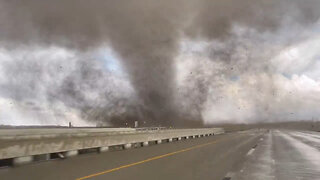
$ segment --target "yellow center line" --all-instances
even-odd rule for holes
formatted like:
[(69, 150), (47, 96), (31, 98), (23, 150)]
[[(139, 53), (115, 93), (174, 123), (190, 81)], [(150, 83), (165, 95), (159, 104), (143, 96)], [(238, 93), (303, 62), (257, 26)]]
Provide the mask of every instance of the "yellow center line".
[(188, 148), (173, 152), (157, 156), (149, 158), (144, 160), (129, 164), (125, 165), (115, 168), (107, 170), (97, 173), (82, 177), (77, 179), (78, 180), (82, 180), (98, 176), (112, 172), (120, 170), (126, 168), (141, 164), (151, 161), (159, 159), (166, 157), (175, 155), (176, 154), (188, 151), (199, 148), (213, 144), (217, 143), (219, 141), (217, 140), (207, 143), (193, 146)]

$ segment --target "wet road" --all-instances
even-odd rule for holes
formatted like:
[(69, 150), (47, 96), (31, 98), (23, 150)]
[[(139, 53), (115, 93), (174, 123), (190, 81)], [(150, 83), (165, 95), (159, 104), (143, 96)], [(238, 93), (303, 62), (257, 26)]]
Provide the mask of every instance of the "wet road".
[(311, 180), (320, 179), (320, 133), (312, 132), (302, 132), (282, 130), (272, 130), (261, 138), (259, 145), (252, 152), (247, 155), (248, 157), (241, 170), (235, 173), (232, 179), (247, 180), (249, 179), (262, 180), (274, 179), (279, 180)]
[(116, 151), (97, 154), (87, 154), (68, 159), (37, 163), (24, 166), (4, 169), (0, 170), (0, 179), (93, 179), (137, 179), (141, 180), (158, 179), (181, 179), (185, 180), (202, 179), (218, 180), (229, 179), (238, 179), (242, 180), (247, 179), (266, 180), (275, 179), (279, 180), (296, 179), (319, 179), (320, 175), (320, 133), (312, 132), (305, 132), (278, 130), (252, 130), (248, 131), (179, 141), (146, 147), (120, 151)]

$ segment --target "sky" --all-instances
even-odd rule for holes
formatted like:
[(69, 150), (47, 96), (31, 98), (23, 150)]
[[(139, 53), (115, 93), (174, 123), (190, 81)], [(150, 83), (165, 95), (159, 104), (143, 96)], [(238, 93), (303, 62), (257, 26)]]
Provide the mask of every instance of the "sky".
[(259, 2), (251, 0), (219, 0), (211, 1), (201, 0), (197, 4), (178, 0), (161, 2), (140, 0), (130, 3), (103, 1), (98, 0), (91, 4), (81, 0), (76, 5), (71, 1), (55, 1), (47, 4), (37, 0), (26, 2), (4, 0), (0, 2), (0, 28), (0, 48), (0, 125), (66, 125), (70, 122), (76, 126), (94, 126), (101, 124), (122, 126), (126, 122), (139, 121), (148, 122), (152, 125), (160, 125), (167, 126), (197, 122), (201, 124), (275, 122), (285, 121), (320, 120), (320, 32), (320, 1), (308, 0), (303, 3), (297, 0), (292, 0), (289, 6), (287, 0), (263, 0)]
[[(229, 69), (225, 77), (220, 76), (221, 79), (215, 81), (222, 83), (218, 86), (209, 87), (210, 92), (202, 112), (205, 123), (230, 123), (267, 122), (288, 121), (311, 120), (319, 120), (320, 90), (320, 48), (319, 23), (317, 23), (305, 31), (304, 39), (286, 45), (266, 60), (268, 65), (269, 70), (262, 70), (251, 72), (238, 72), (230, 73), (230, 71), (236, 71), (238, 65)], [(183, 45), (184, 49), (184, 53), (178, 63), (179, 69), (180, 83), (189, 83), (188, 81), (183, 82), (186, 75), (189, 72), (197, 65), (200, 69), (199, 78), (208, 79), (203, 81), (214, 81), (211, 77), (215, 77), (216, 72), (220, 73), (219, 66), (224, 66), (203, 55), (206, 48), (211, 43), (196, 42), (195, 44), (187, 45)]]

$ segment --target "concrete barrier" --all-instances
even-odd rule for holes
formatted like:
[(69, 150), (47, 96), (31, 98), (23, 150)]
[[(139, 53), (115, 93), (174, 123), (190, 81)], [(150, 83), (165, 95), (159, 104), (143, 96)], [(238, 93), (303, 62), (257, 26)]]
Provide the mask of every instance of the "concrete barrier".
[(93, 129), (87, 130), (78, 130), (70, 129), (72, 132), (67, 129), (61, 130), (57, 133), (51, 129), (49, 134), (45, 134), (42, 129), (40, 133), (37, 133), (35, 129), (30, 131), (24, 130), (20, 133), (15, 129), (14, 131), (16, 135), (7, 129), (4, 131), (0, 129), (0, 160), (5, 159), (14, 158), (14, 164), (23, 164), (32, 161), (35, 155), (44, 155), (52, 153), (61, 153), (66, 157), (71, 157), (77, 155), (79, 150), (95, 148), (102, 152), (108, 151), (110, 146), (122, 145), (124, 149), (128, 149), (132, 147), (132, 144), (138, 143), (142, 143), (143, 147), (149, 145), (149, 142), (155, 142), (159, 145), (164, 139), (172, 143), (173, 138), (179, 140), (183, 137), (193, 137), (208, 134), (219, 134), (224, 133), (224, 130), (220, 128), (185, 129), (163, 129), (155, 130), (137, 131), (130, 129), (124, 129), (115, 132), (109, 131), (103, 131), (104, 127), (97, 130)]

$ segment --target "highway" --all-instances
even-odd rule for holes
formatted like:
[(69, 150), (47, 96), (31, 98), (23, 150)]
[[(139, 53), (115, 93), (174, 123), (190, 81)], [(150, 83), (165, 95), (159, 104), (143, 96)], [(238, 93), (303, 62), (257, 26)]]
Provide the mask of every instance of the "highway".
[(254, 152), (251, 153), (248, 157), (240, 172), (235, 173), (233, 179), (246, 180), (250, 179), (261, 180), (273, 179), (284, 180), (311, 180), (320, 179), (320, 133), (312, 132), (307, 132), (289, 131), (285, 130), (281, 131), (277, 130), (273, 130), (265, 135)]
[(181, 179), (185, 180), (198, 179), (223, 180), (232, 179), (281, 179), (317, 179), (320, 175), (320, 141), (320, 133), (303, 132), (282, 130), (251, 130), (240, 132), (230, 133), (200, 138), (172, 142), (140, 148), (134, 148), (127, 150), (116, 150), (99, 154), (95, 153), (89, 154), (85, 154), (62, 160), (53, 160), (45, 162), (34, 163), (18, 167), (6, 168), (0, 169), (0, 175), (1, 179), (67, 179), (114, 179), (118, 180), (131, 179), (147, 180), (152, 179)]

